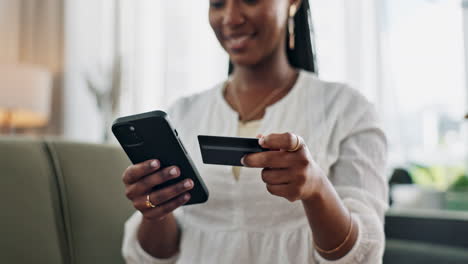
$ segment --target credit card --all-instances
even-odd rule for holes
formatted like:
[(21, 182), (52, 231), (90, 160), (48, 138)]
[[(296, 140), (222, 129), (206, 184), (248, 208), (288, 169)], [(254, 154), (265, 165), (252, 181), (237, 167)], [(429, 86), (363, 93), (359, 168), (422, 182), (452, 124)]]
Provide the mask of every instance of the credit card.
[(208, 164), (223, 165), (234, 166), (244, 166), (239, 162), (243, 156), (247, 154), (267, 151), (270, 149), (262, 148), (258, 142), (258, 138), (227, 137), (200, 135), (198, 137), (203, 163)]

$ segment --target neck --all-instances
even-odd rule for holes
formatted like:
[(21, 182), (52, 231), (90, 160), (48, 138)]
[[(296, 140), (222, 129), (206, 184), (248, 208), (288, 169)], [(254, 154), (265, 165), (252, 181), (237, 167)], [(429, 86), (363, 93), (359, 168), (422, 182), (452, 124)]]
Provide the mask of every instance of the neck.
[(286, 53), (283, 48), (286, 48), (282, 45), (279, 50), (263, 61), (256, 65), (242, 66), (244, 65), (235, 65), (233, 74), (232, 75), (232, 81), (240, 93), (250, 92), (260, 92), (268, 90), (272, 90), (278, 88), (278, 84), (282, 84), (292, 76), (296, 71), (289, 63)]

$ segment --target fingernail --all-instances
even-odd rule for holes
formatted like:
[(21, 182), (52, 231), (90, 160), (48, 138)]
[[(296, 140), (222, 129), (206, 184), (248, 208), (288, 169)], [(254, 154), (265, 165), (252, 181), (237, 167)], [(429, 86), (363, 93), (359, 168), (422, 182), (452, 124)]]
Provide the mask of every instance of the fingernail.
[(245, 156), (243, 156), (240, 161), (242, 165), (246, 166), (245, 165), (244, 160)]
[(153, 160), (150, 164), (151, 167), (156, 168), (159, 166), (159, 162), (157, 160)]
[(190, 199), (190, 195), (189, 194), (185, 194), (184, 196), (184, 200), (189, 200)]
[(192, 182), (189, 180), (188, 180), (184, 183), (184, 187), (186, 188), (190, 188), (192, 186)]
[(259, 144), (262, 145), (265, 143), (265, 138), (262, 136), (259, 140)]
[(177, 174), (177, 169), (176, 168), (172, 168), (170, 171), (170, 173), (172, 176), (176, 176)]

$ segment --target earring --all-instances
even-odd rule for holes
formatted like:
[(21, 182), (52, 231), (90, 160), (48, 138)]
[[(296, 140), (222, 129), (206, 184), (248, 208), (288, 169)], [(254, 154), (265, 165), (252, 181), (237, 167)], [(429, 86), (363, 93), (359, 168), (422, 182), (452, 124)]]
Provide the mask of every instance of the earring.
[(291, 5), (289, 11), (288, 27), (289, 35), (289, 47), (292, 51), (295, 47), (295, 26), (294, 17), (295, 15), (297, 10), (296, 5)]

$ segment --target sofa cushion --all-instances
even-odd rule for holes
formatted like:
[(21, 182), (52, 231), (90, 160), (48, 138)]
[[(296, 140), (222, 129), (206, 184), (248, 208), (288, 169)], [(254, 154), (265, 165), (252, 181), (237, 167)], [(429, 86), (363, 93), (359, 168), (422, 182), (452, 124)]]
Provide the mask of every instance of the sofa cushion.
[(72, 263), (123, 263), (121, 252), (122, 235), (124, 223), (134, 210), (130, 202), (126, 199), (121, 177), (124, 170), (130, 163), (124, 152), (118, 146), (77, 143), (48, 139), (47, 143), (57, 172), (61, 198), (63, 204), (64, 220)]
[(63, 226), (61, 222), (60, 207), (54, 173), (49, 160), (45, 146), (41, 141), (29, 138), (0, 137), (0, 176), (1, 180), (0, 203), (1, 212), (0, 225), (0, 258), (3, 263), (66, 263), (68, 259)]
[(440, 245), (427, 243), (393, 239), (388, 239), (386, 242), (386, 247), (383, 264), (438, 264), (442, 263), (447, 264), (464, 264), (468, 263), (468, 252), (465, 248), (457, 247), (452, 247), (444, 245)]

